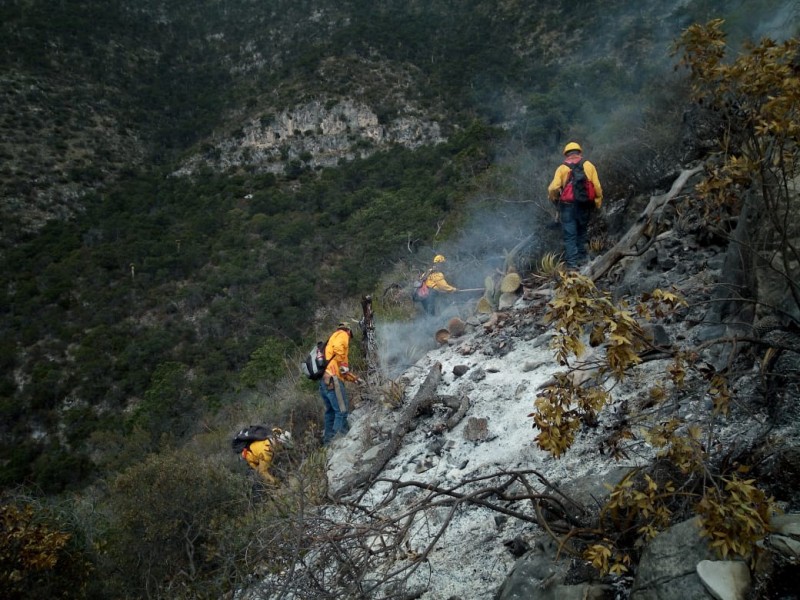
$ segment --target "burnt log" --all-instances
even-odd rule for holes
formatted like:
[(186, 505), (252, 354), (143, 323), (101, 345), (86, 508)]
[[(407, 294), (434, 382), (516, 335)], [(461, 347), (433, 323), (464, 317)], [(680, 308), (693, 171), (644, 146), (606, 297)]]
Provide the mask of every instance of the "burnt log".
[(383, 372), (381, 367), (377, 341), (375, 331), (374, 314), (372, 306), (372, 299), (370, 295), (366, 295), (362, 299), (361, 303), (363, 316), (360, 322), (361, 330), (364, 341), (363, 349), (367, 368), (366, 379), (369, 389), (374, 389), (383, 384)]
[(470, 400), (467, 395), (462, 396), (459, 408), (447, 419), (446, 424), (448, 430), (451, 430), (456, 427), (466, 414), (470, 406)]
[(356, 474), (342, 485), (336, 492), (329, 492), (334, 500), (347, 495), (359, 487), (372, 483), (380, 474), (386, 465), (396, 454), (402, 442), (403, 438), (413, 427), (413, 422), (421, 407), (432, 403), (436, 398), (436, 390), (441, 380), (442, 372), (442, 365), (437, 362), (431, 368), (428, 374), (412, 399), (402, 410), (398, 418), (389, 440), (381, 450), (367, 470)]

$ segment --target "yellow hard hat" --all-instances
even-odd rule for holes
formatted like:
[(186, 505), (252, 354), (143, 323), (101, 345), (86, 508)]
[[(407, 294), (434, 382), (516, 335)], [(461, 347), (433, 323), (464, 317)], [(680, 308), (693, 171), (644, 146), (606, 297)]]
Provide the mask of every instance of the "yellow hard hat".
[(440, 254), (434, 257), (433, 261), (434, 265), (435, 263), (439, 263), (446, 262), (446, 260), (444, 256)]
[(578, 152), (582, 152), (582, 148), (581, 147), (578, 143), (574, 142), (570, 142), (564, 147), (563, 154), (565, 155), (569, 152), (577, 150)]

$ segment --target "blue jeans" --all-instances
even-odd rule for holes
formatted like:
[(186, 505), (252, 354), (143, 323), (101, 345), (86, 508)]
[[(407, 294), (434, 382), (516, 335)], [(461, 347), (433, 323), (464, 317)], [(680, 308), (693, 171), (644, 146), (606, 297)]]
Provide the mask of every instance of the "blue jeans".
[(559, 202), (559, 210), (562, 229), (565, 253), (565, 260), (568, 268), (576, 268), (587, 260), (587, 235), (588, 225), (591, 215), (591, 208), (575, 202)]
[(348, 400), (344, 384), (339, 378), (333, 378), (333, 388), (329, 389), (322, 379), (319, 386), (320, 392), (325, 408), (324, 417), (324, 422), (323, 445), (327, 445), (332, 440), (334, 436), (340, 433), (346, 433), (349, 429), (349, 425), (347, 421), (348, 415)]

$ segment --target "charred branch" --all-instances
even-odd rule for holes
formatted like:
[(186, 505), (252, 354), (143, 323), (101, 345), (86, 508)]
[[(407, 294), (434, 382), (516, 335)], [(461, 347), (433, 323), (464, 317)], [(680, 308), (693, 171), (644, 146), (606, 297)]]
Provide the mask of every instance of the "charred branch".
[(431, 369), (423, 382), (418, 389), (414, 397), (403, 409), (387, 444), (381, 450), (370, 468), (362, 473), (357, 474), (338, 491), (334, 500), (346, 496), (354, 490), (375, 480), (386, 465), (397, 452), (405, 435), (411, 430), (415, 416), (418, 414), (421, 406), (429, 405), (436, 397), (436, 390), (441, 380), (442, 372), (442, 367), (440, 363), (436, 363)]
[(683, 170), (667, 193), (659, 196), (653, 196), (645, 209), (634, 224), (617, 244), (592, 264), (588, 274), (591, 279), (595, 281), (606, 273), (622, 258), (632, 253), (639, 240), (651, 226), (658, 217), (665, 206), (678, 195), (690, 178), (703, 170), (704, 166), (700, 165), (692, 169)]

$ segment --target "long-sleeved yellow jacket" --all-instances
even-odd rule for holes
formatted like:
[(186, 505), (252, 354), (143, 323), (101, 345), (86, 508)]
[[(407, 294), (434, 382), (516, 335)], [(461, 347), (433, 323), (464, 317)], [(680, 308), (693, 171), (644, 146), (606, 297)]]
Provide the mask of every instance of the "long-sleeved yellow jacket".
[[(346, 381), (354, 382), (358, 380), (357, 376), (349, 371), (349, 343), (351, 334), (349, 330), (339, 328), (330, 337), (327, 343), (325, 353), (325, 358), (330, 361), (326, 368), (326, 372), (330, 375)], [(345, 372), (342, 372), (342, 367), (346, 368)]]
[[(548, 198), (553, 202), (557, 202), (562, 190), (567, 183), (571, 171), (570, 167), (562, 163), (556, 170), (553, 179), (548, 187)], [(596, 196), (594, 201), (597, 208), (601, 208), (603, 197), (603, 191), (598, 176), (596, 168), (590, 161), (586, 160), (583, 163), (585, 175), (594, 185)], [(569, 158), (570, 162), (578, 162), (582, 157), (582, 155), (574, 155)]]
[(432, 271), (425, 280), (425, 284), (430, 288), (438, 291), (449, 292), (457, 291), (457, 288), (449, 284), (441, 271)]
[(277, 479), (268, 471), (271, 465), (275, 454), (275, 450), (271, 441), (267, 439), (262, 441), (255, 441), (249, 444), (242, 452), (242, 456), (250, 466), (254, 469), (269, 483), (276, 483)]

